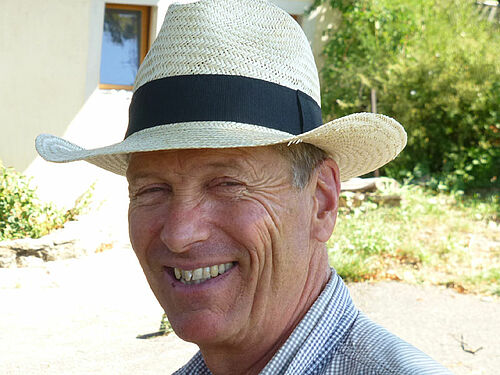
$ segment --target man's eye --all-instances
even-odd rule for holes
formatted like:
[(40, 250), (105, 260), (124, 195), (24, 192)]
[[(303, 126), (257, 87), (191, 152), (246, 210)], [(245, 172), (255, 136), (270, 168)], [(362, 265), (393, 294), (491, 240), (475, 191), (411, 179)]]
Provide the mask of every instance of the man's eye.
[(159, 193), (168, 192), (168, 188), (165, 186), (152, 186), (150, 187), (146, 187), (138, 190), (136, 194), (136, 196), (148, 195), (149, 194)]
[(242, 182), (235, 180), (221, 179), (217, 179), (212, 181), (209, 185), (209, 187), (217, 189), (228, 189), (243, 188), (244, 184)]
[(156, 192), (163, 191), (163, 188), (157, 187), (153, 187), (155, 188), (149, 188), (142, 191), (141, 190), (141, 194), (152, 193)]
[(223, 181), (225, 182), (221, 182), (217, 185), (220, 186), (242, 186), (242, 184), (238, 182), (234, 181)]

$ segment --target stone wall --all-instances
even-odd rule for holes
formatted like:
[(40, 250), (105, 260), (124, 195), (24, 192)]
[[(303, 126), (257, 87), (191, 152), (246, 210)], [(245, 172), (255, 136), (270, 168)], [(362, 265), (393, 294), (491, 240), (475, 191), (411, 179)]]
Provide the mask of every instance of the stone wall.
[(73, 258), (98, 252), (112, 247), (114, 242), (110, 235), (101, 231), (97, 228), (89, 221), (81, 222), (70, 222), (66, 224), (64, 228), (55, 231), (44, 237), (37, 239), (25, 238), (0, 242), (0, 268), (11, 268), (32, 266), (36, 266), (48, 261)]

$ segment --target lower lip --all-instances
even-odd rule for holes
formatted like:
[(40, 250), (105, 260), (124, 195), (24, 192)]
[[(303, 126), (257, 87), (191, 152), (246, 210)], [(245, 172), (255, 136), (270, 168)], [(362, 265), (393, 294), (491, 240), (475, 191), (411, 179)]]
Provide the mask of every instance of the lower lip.
[(201, 283), (195, 284), (184, 284), (179, 280), (175, 278), (173, 270), (165, 267), (164, 272), (169, 280), (170, 284), (173, 288), (179, 289), (179, 291), (202, 291), (205, 289), (210, 288), (223, 281), (232, 274), (234, 270), (239, 266), (236, 262), (232, 268), (226, 271), (222, 274)]

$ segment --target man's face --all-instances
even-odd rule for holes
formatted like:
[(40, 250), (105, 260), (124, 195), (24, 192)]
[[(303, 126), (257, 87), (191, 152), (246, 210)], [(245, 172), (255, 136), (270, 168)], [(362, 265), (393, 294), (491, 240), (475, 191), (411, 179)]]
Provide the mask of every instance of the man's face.
[[(130, 192), (129, 225), (131, 242), (150, 285), (176, 332), (181, 338), (200, 344), (235, 344), (267, 335), (272, 336), (298, 307), (300, 299), (305, 287), (313, 256), (310, 231), (312, 213), (314, 206), (314, 187), (309, 185), (301, 191), (291, 186), (290, 164), (271, 147), (234, 149), (184, 150), (132, 154), (127, 174)], [(190, 278), (200, 278), (201, 282), (186, 281)]]

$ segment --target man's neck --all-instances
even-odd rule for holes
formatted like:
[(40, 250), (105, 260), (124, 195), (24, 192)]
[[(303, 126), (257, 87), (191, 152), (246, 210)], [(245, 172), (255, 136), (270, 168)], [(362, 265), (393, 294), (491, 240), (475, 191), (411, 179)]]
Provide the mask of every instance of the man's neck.
[(241, 375), (256, 375), (263, 369), (285, 342), (324, 289), (331, 275), (331, 271), (328, 265), (327, 252), (324, 250), (319, 252), (318, 259), (313, 260), (316, 264), (310, 265), (318, 271), (309, 274), (297, 304), (291, 309), (283, 308), (290, 311), (277, 311), (274, 315), (273, 327), (263, 335), (244, 335), (246, 340), (229, 345), (200, 346), (200, 350), (207, 366), (214, 375), (236, 374)]

